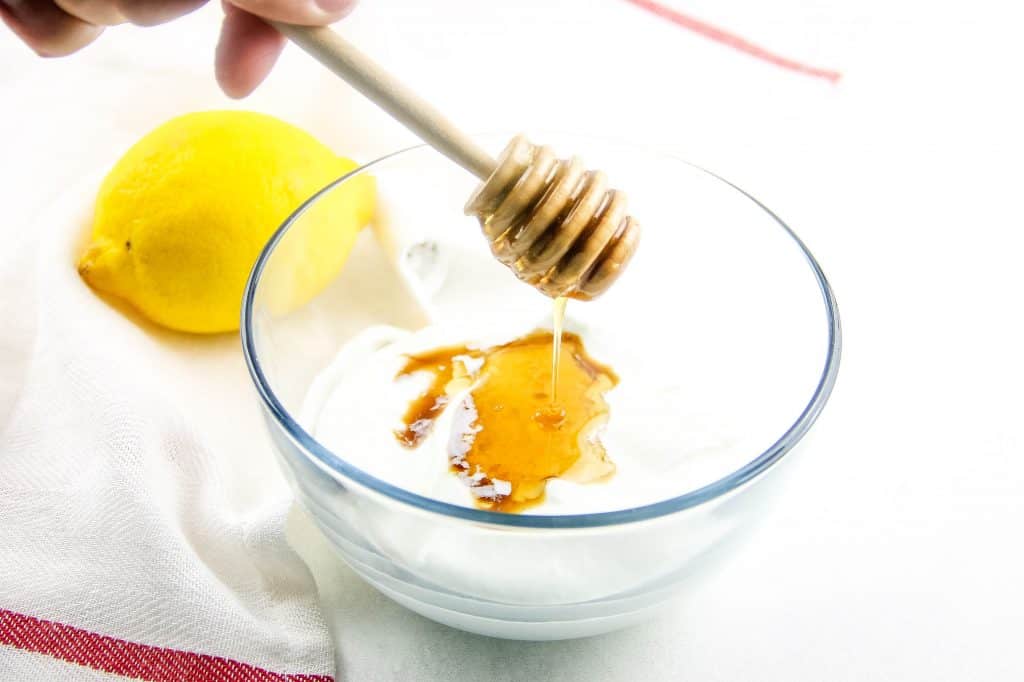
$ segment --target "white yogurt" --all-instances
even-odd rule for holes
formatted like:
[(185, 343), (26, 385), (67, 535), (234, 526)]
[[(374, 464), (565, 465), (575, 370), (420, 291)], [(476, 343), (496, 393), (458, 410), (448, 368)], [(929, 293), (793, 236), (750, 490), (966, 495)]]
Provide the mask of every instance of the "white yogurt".
[[(453, 432), (462, 432), (454, 423), (459, 397), (454, 398), (416, 449), (403, 448), (394, 435), (410, 402), (428, 388), (431, 377), (425, 373), (396, 378), (408, 355), (461, 343), (480, 348), (505, 343), (532, 330), (534, 326), (504, 325), (503, 329), (450, 324), (432, 326), (414, 333), (390, 327), (371, 327), (343, 347), (333, 362), (313, 381), (302, 419), (319, 442), (351, 463), (378, 478), (415, 493), (457, 505), (474, 507), (474, 498), (468, 486), (449, 470), (449, 445)], [(699, 462), (701, 452), (720, 452), (727, 443), (712, 431), (687, 429), (685, 450), (695, 456), (681, 457), (677, 433), (662, 401), (674, 388), (669, 384), (655, 385), (623, 374), (620, 386), (606, 394), (611, 416), (601, 438), (617, 472), (607, 480), (595, 483), (576, 483), (555, 478), (548, 483), (545, 501), (524, 513), (561, 515), (605, 511), (634, 507), (666, 499), (707, 482)], [(615, 367), (615, 359), (594, 354), (596, 359)], [(651, 433), (651, 424), (662, 421), (661, 433)]]
[[(691, 492), (731, 473), (768, 447), (780, 436), (779, 424), (790, 423), (806, 387), (785, 377), (755, 384), (747, 379), (775, 366), (751, 349), (749, 324), (743, 317), (729, 313), (749, 298), (748, 287), (740, 287), (734, 304), (723, 287), (717, 295), (728, 303), (710, 312), (699, 310), (703, 297), (677, 301), (639, 301), (612, 291), (596, 303), (569, 302), (565, 328), (580, 335), (591, 357), (615, 369), (621, 382), (605, 395), (611, 411), (601, 440), (617, 472), (604, 482), (580, 484), (558, 479), (549, 482), (544, 502), (523, 513), (560, 515), (619, 510), (653, 503)], [(448, 444), (452, 429), (450, 408), (435, 422), (431, 435), (414, 450), (405, 449), (392, 435), (408, 406), (429, 384), (427, 375), (394, 379), (406, 355), (453, 345), (487, 347), (504, 343), (541, 327), (551, 328), (550, 301), (520, 282), (490, 257), (484, 239), (464, 239), (464, 233), (423, 224), (383, 193), (376, 230), (404, 285), (433, 324), (415, 331), (378, 326), (368, 328), (347, 343), (312, 382), (302, 413), (302, 425), (321, 443), (342, 458), (379, 479), (418, 494), (461, 506), (474, 507), (472, 492), (449, 469)], [(652, 279), (645, 289), (656, 292), (666, 267), (661, 252), (641, 249), (627, 277)], [(715, 319), (716, 334), (704, 334), (676, 311), (684, 302), (698, 319)], [(687, 273), (709, 268), (700, 278), (715, 282), (713, 265), (697, 260), (687, 265)], [(755, 347), (790, 353), (807, 352), (796, 344), (772, 345), (762, 343)], [(649, 339), (640, 334), (652, 320), (658, 333)]]

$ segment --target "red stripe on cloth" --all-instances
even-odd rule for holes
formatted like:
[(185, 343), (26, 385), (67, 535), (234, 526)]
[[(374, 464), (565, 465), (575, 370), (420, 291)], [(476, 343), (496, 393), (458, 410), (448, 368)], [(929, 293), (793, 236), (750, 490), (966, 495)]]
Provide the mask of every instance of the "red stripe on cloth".
[(626, 0), (626, 1), (704, 37), (779, 67), (807, 75), (824, 79), (834, 83), (842, 76), (839, 72), (811, 66), (776, 54), (741, 37), (651, 0)]
[(0, 644), (38, 653), (93, 669), (151, 682), (333, 682), (333, 677), (326, 675), (292, 674), (276, 673), (241, 662), (221, 657), (141, 644), (99, 634), (57, 622), (44, 620), (0, 608)]

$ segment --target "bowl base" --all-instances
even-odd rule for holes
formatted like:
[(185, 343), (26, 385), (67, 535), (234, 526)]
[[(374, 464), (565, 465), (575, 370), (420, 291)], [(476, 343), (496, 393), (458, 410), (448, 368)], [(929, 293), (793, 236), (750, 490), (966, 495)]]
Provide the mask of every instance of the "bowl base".
[(666, 602), (657, 603), (633, 611), (600, 617), (585, 618), (576, 620), (540, 621), (526, 621), (494, 619), (452, 610), (424, 602), (386, 586), (352, 566), (362, 579), (383, 594), (408, 609), (431, 620), (466, 632), (495, 638), (528, 641), (548, 641), (574, 639), (609, 633), (646, 621), (665, 609)]

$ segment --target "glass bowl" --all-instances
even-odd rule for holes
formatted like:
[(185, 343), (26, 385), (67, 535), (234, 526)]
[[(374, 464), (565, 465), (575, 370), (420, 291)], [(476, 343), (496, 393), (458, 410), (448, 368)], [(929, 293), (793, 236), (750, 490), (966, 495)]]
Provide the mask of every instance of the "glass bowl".
[[(593, 513), (545, 514), (543, 507), (521, 515), (493, 512), (434, 499), (388, 482), (353, 464), (354, 452), (334, 451), (316, 438), (323, 373), (344, 345), (376, 324), (415, 329), (432, 322), (548, 319), (551, 301), (518, 280), (491, 257), (478, 225), (461, 210), (477, 181), (428, 146), (413, 147), (376, 160), (328, 185), (289, 217), (264, 249), (250, 276), (242, 307), (242, 345), (282, 467), (298, 498), (340, 557), (371, 585), (415, 612), (463, 630), (498, 637), (539, 640), (578, 637), (610, 631), (643, 620), (727, 553), (781, 485), (780, 466), (818, 417), (834, 385), (840, 356), (840, 324), (834, 296), (818, 264), (798, 237), (759, 201), (720, 177), (670, 156), (604, 140), (562, 135), (543, 138), (561, 154), (579, 153), (588, 167), (607, 170), (612, 186), (625, 190), (644, 231), (636, 256), (620, 280), (597, 301), (569, 304), (568, 327), (581, 329), (589, 350), (621, 375), (620, 385), (610, 393), (611, 419), (632, 435), (629, 443), (658, 474), (627, 500), (600, 499)], [(375, 177), (380, 203), (372, 229), (363, 230), (340, 274), (310, 299), (310, 267), (302, 255), (308, 235), (331, 219), (329, 198), (366, 173)], [(480, 137), (479, 144), (497, 153), (508, 138)]]

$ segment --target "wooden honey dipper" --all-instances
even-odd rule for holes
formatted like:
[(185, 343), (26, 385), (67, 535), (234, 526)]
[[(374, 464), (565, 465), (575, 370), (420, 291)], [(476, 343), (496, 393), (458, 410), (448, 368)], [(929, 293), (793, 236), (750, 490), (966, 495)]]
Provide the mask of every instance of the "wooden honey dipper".
[(626, 195), (608, 187), (605, 173), (585, 170), (577, 158), (558, 160), (549, 147), (532, 145), (523, 136), (514, 137), (496, 161), (432, 107), (329, 28), (301, 26), (272, 22), (277, 30), (377, 104), (431, 146), (483, 181), (467, 202), (465, 212), (478, 218), (495, 257), (523, 280), (552, 298), (568, 297), (589, 301), (604, 292), (618, 277), (636, 249), (640, 233), (639, 223), (626, 213)]

